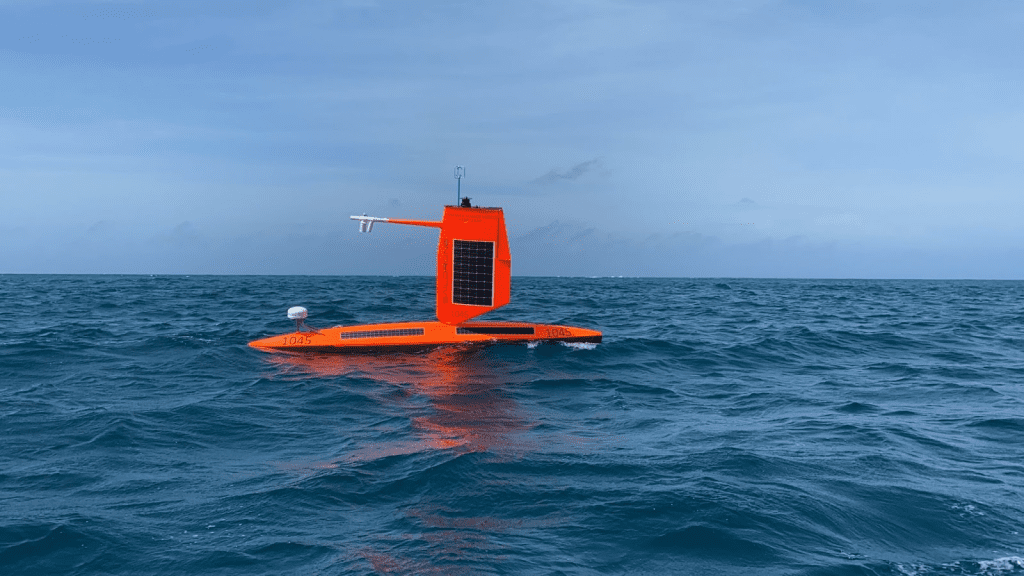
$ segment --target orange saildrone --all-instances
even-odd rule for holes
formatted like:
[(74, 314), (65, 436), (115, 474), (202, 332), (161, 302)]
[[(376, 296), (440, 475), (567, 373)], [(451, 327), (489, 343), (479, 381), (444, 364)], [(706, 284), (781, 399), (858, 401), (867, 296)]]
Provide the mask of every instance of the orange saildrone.
[(441, 222), (356, 216), (350, 218), (360, 221), (360, 232), (370, 232), (375, 222), (431, 227), (441, 229), (437, 253), (436, 321), (406, 322), (313, 329), (303, 325), (308, 312), (300, 306), (288, 310), (288, 317), (296, 321), (296, 331), (250, 342), (249, 346), (267, 351), (320, 352), (419, 349), (442, 345), (543, 342), (572, 342), (601, 343), (601, 332), (576, 327), (518, 322), (470, 322), (474, 318), (508, 304), (510, 297), (510, 255), (502, 208), (472, 207), (465, 197), (460, 206), (446, 206)]

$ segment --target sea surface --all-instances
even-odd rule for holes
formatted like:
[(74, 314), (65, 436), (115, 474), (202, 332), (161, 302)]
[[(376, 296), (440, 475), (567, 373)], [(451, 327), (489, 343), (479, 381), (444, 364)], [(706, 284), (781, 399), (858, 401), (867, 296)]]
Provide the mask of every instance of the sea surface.
[(239, 574), (513, 574), (1024, 575), (1024, 282), (704, 279), (513, 278), (512, 304), (485, 317), (595, 327), (606, 335), (602, 345), (498, 346), (476, 350), (445, 348), (418, 354), (298, 357), (248, 349), (247, 341), (294, 329), (284, 312), (292, 305), (307, 306), (313, 327), (433, 318), (433, 278), (421, 277), (4, 276), (0, 286), (0, 574)]

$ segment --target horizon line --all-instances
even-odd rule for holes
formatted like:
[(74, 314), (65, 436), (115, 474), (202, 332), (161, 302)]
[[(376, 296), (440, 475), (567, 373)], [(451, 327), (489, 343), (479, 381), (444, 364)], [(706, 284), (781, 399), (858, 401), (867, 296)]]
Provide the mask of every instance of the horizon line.
[[(942, 277), (920, 278), (850, 277), (766, 277), (744, 276), (638, 276), (616, 275), (512, 275), (512, 278), (557, 278), (590, 279), (711, 280), (819, 280), (850, 281), (854, 280), (873, 281), (984, 281), (1007, 282), (1024, 282), (1024, 278), (964, 278)], [(33, 272), (0, 272), (0, 277), (9, 276), (108, 276), (153, 277), (319, 277), (327, 278), (336, 277), (356, 278), (360, 277), (375, 278), (387, 277), (392, 278), (435, 278), (434, 275), (400, 274), (272, 274), (228, 273), (73, 273)]]

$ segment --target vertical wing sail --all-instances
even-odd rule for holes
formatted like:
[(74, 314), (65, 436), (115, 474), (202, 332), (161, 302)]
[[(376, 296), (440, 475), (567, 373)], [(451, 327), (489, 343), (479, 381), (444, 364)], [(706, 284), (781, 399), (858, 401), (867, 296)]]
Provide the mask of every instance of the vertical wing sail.
[(442, 222), (437, 257), (437, 300), (436, 313), (439, 321), (450, 324), (457, 324), (505, 305), (510, 301), (510, 256), (503, 214), (501, 208), (471, 208), (446, 206)]

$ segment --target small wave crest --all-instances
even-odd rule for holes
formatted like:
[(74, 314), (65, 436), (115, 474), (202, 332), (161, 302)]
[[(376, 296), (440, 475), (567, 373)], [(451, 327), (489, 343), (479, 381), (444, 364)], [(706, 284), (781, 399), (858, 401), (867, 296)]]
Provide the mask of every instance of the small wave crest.
[(907, 576), (925, 576), (945, 574), (958, 574), (980, 576), (1000, 576), (1024, 573), (1024, 558), (1017, 556), (1008, 556), (992, 560), (972, 561), (960, 561), (938, 565), (896, 563), (891, 566), (900, 574)]
[(1010, 557), (1004, 557), (989, 561), (982, 561), (978, 563), (979, 570), (985, 574), (992, 574), (999, 573), (1014, 572), (1019, 569), (1024, 571), (1024, 559), (1015, 555)]

